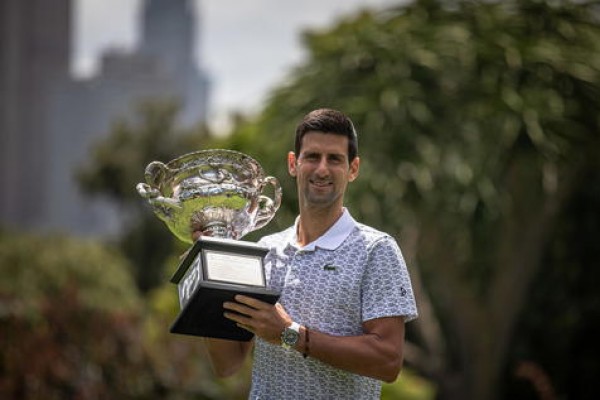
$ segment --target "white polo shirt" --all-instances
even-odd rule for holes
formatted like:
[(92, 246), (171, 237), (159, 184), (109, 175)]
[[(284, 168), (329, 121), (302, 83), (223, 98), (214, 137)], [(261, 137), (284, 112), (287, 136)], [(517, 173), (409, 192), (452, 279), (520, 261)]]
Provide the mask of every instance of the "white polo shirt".
[[(391, 236), (355, 221), (345, 208), (344, 213), (328, 231), (317, 240), (301, 248), (297, 246), (297, 224), (281, 232), (261, 239), (260, 244), (271, 249), (265, 260), (265, 270), (268, 286), (281, 291), (280, 302), (293, 320), (314, 330), (338, 336), (362, 335), (362, 323), (371, 319), (393, 316), (403, 316), (406, 322), (418, 317), (409, 275), (399, 247)], [(254, 353), (252, 386), (250, 398), (264, 400), (303, 399), (380, 399), (381, 381), (337, 369), (312, 358), (303, 358), (299, 352), (270, 344), (257, 337)]]

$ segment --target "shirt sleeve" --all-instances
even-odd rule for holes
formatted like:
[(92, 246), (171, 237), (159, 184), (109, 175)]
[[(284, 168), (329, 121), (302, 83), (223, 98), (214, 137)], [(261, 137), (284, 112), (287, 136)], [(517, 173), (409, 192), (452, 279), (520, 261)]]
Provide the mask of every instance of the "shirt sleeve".
[(377, 318), (396, 316), (402, 316), (406, 322), (417, 318), (418, 314), (410, 277), (400, 249), (395, 240), (391, 237), (386, 235), (374, 243), (369, 251), (368, 262), (362, 284), (362, 320), (365, 321)]

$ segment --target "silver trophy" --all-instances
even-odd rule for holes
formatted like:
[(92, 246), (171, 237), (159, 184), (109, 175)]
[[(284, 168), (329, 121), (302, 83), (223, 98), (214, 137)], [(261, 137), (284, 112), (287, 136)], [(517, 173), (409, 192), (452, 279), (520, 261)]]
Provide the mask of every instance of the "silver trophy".
[[(165, 164), (158, 161), (151, 162), (145, 169), (145, 183), (139, 183), (136, 187), (139, 194), (148, 200), (154, 212), (180, 240), (191, 244), (193, 231), (200, 231), (204, 233), (192, 246), (170, 280), (178, 286), (181, 311), (170, 332), (202, 336), (241, 340), (252, 339), (252, 334), (239, 328), (231, 321), (224, 318), (222, 305), (223, 301), (232, 301), (235, 294), (244, 294), (272, 303), (277, 301), (279, 294), (266, 286), (263, 261), (268, 250), (251, 242), (238, 240), (246, 234), (265, 226), (273, 218), (281, 203), (282, 192), (278, 179), (266, 175), (258, 162), (246, 154), (229, 150), (204, 150), (183, 155)], [(265, 194), (270, 186), (273, 193), (273, 199)]]

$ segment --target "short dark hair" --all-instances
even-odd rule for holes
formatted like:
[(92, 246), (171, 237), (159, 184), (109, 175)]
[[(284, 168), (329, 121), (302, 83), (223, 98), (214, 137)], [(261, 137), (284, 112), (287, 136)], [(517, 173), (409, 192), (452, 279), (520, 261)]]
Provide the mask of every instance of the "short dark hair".
[(308, 132), (313, 131), (328, 134), (334, 134), (348, 137), (348, 161), (351, 162), (358, 155), (358, 140), (356, 131), (350, 118), (341, 112), (333, 109), (321, 108), (306, 114), (296, 129), (295, 136), (295, 152), (298, 157), (300, 154), (303, 136)]

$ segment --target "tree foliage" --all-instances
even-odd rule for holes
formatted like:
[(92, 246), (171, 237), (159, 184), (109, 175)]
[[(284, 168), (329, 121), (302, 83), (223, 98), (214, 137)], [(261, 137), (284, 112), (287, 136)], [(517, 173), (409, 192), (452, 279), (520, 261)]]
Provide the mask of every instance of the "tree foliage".
[(80, 242), (60, 237), (34, 237), (4, 234), (0, 238), (0, 310), (0, 341), (2, 349), (0, 361), (0, 398), (44, 399), (111, 397), (136, 393), (145, 378), (142, 374), (128, 374), (132, 367), (141, 361), (138, 347), (134, 345), (136, 331), (132, 329), (132, 317), (140, 308), (139, 295), (128, 272), (126, 261), (116, 253), (91, 242)]
[(177, 311), (178, 306), (172, 285), (142, 298), (129, 272), (128, 262), (119, 252), (94, 242), (53, 236), (32, 236), (6, 233), (0, 235), (0, 360), (0, 398), (5, 399), (186, 399), (243, 399), (247, 385), (242, 379), (222, 382), (215, 381), (196, 338), (187, 339), (169, 334), (167, 329)]

